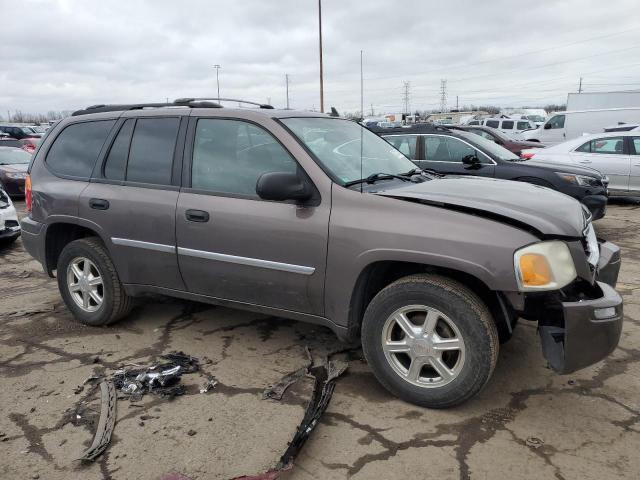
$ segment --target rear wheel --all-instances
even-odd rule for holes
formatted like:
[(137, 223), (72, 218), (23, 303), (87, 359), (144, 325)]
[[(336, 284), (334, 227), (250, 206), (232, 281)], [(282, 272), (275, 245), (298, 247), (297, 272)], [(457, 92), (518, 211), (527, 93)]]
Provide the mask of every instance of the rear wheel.
[(76, 318), (84, 324), (95, 326), (108, 325), (127, 315), (131, 308), (131, 299), (125, 292), (106, 249), (98, 238), (90, 237), (70, 242), (62, 251), (58, 260), (57, 273), (58, 284), (61, 295), (66, 305)]
[(410, 403), (432, 408), (444, 408), (460, 404), (478, 393), (490, 378), (496, 363), (499, 345), (496, 326), (486, 305), (467, 287), (448, 278), (434, 275), (414, 275), (397, 281), (382, 290), (371, 302), (366, 311), (362, 328), (362, 341), (364, 354), (378, 380), (391, 392)]

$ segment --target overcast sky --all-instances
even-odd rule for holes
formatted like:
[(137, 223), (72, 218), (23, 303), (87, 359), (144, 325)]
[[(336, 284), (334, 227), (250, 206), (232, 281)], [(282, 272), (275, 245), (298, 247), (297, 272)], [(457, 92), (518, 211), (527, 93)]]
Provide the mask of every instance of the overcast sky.
[[(221, 96), (272, 102), (276, 107), (285, 105), (285, 73), (290, 75), (290, 106), (302, 109), (319, 108), (317, 0), (202, 0), (160, 1), (0, 0), (3, 19), (0, 31), (0, 115), (6, 116), (6, 110), (34, 113), (74, 109), (97, 103), (154, 102), (188, 96), (216, 96), (215, 64), (219, 64)], [(447, 79), (448, 108), (455, 107), (457, 94), (461, 105), (497, 104), (503, 106), (540, 105), (565, 102), (568, 91), (576, 91), (582, 75), (584, 91), (640, 89), (640, 26), (637, 0), (514, 1), (322, 0), (325, 72), (325, 107), (336, 106), (341, 112), (360, 110), (360, 50), (364, 51), (364, 110), (393, 112), (402, 109), (403, 81), (410, 82), (410, 105), (413, 110), (440, 107), (440, 79)]]

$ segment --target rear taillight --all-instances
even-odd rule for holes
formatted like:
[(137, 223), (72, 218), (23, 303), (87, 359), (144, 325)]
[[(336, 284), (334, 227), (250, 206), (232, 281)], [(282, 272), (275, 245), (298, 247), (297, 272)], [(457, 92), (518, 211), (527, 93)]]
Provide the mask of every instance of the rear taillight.
[(25, 182), (25, 200), (27, 211), (30, 212), (32, 211), (32, 186), (31, 179), (30, 175), (27, 175)]
[(525, 160), (528, 160), (534, 157), (535, 155), (535, 153), (521, 153), (521, 158)]

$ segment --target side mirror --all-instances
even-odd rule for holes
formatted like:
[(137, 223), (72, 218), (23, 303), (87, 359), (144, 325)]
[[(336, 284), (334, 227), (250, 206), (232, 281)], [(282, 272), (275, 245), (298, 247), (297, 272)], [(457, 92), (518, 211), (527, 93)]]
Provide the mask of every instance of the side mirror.
[(275, 201), (295, 200), (300, 203), (307, 201), (312, 197), (312, 191), (307, 182), (299, 177), (296, 173), (282, 172), (269, 172), (261, 175), (258, 180), (256, 186), (256, 192), (261, 199)]
[(548, 123), (544, 125), (544, 128), (545, 130), (553, 128), (551, 127), (553, 126), (549, 123)]
[(502, 140), (498, 139), (495, 139), (494, 142), (499, 145), (503, 145), (503, 144)]
[(462, 158), (462, 162), (466, 167), (467, 168), (472, 169), (476, 169), (481, 167), (481, 163), (479, 159), (475, 153), (474, 154), (470, 154), (465, 156)]

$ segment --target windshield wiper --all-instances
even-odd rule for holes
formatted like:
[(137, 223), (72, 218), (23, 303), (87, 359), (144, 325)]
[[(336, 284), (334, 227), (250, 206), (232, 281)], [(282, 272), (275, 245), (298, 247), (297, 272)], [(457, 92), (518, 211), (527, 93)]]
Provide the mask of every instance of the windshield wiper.
[(426, 174), (433, 177), (443, 177), (444, 175), (432, 169), (427, 169), (415, 168), (409, 171), (410, 172), (399, 174), (405, 176), (410, 176), (420, 174)]
[(349, 187), (357, 184), (366, 183), (371, 184), (378, 180), (385, 179), (390, 179), (394, 178), (399, 179), (403, 181), (411, 181), (411, 179), (406, 176), (403, 176), (403, 174), (393, 174), (380, 172), (378, 173), (374, 173), (365, 178), (360, 179), (351, 181), (345, 183), (345, 187)]

